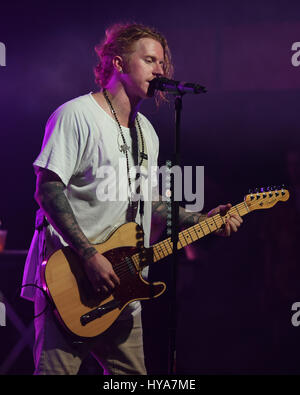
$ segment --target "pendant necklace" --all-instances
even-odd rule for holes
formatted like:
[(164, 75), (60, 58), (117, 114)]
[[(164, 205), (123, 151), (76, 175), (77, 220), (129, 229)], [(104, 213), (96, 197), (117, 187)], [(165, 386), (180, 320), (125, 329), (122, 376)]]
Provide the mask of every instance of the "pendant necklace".
[[(134, 203), (130, 197), (135, 195), (134, 194), (132, 190), (132, 187), (130, 175), (130, 171), (128, 155), (128, 151), (130, 151), (130, 148), (127, 144), (123, 133), (122, 128), (112, 104), (107, 94), (107, 93), (106, 89), (103, 89), (103, 94), (109, 106), (114, 118), (118, 125), (119, 130), (122, 140), (123, 144), (121, 146), (118, 141), (119, 146), (119, 150), (124, 154), (125, 154), (126, 159), (127, 171), (128, 182), (130, 191), (129, 204), (131, 208), (132, 218), (133, 216), (133, 212), (137, 207), (136, 200)], [(139, 132), (142, 148), (141, 152), (138, 150), (140, 153), (140, 161), (139, 166), (141, 166), (145, 157), (146, 157), (144, 150), (144, 141), (142, 131), (139, 120), (137, 114), (136, 119), (137, 128)], [(137, 171), (136, 174), (137, 176)]]

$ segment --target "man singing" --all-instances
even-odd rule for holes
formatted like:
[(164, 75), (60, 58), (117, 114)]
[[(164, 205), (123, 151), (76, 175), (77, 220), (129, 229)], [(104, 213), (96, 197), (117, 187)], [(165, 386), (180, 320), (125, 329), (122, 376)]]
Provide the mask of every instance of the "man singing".
[[(157, 166), (159, 141), (156, 132), (146, 117), (139, 112), (142, 101), (148, 97), (149, 82), (157, 76), (171, 77), (173, 69), (169, 47), (163, 35), (151, 28), (137, 24), (118, 24), (107, 29), (105, 39), (96, 49), (99, 61), (95, 69), (96, 82), (101, 87), (98, 92), (83, 95), (64, 104), (51, 115), (47, 123), (41, 152), (33, 164), (37, 178), (35, 198), (40, 207), (37, 217), (36, 228), (24, 270), (23, 285), (31, 283), (41, 286), (41, 263), (55, 251), (63, 246), (69, 245), (81, 259), (84, 271), (94, 292), (103, 295), (110, 295), (120, 284), (120, 280), (108, 259), (97, 251), (94, 244), (103, 242), (114, 228), (129, 221), (135, 221), (143, 227), (145, 247), (149, 246), (151, 214), (166, 215), (166, 205), (162, 200), (154, 201), (145, 200), (142, 208), (140, 202), (134, 202), (131, 198), (136, 179), (131, 176), (130, 169), (135, 165), (144, 166), (148, 172), (151, 166)], [(91, 352), (107, 374), (146, 374), (143, 347), (140, 302), (132, 302), (124, 309), (119, 317), (108, 330), (91, 341), (76, 342), (57, 321), (50, 307), (35, 319), (35, 341), (34, 352), (35, 374), (77, 374), (83, 359)], [(124, 164), (126, 177), (115, 186), (117, 190), (126, 186), (128, 199), (102, 200), (97, 197), (97, 187), (108, 180), (97, 177), (99, 169), (109, 165), (117, 174), (120, 170), (120, 163)], [(40, 289), (32, 287), (23, 287), (22, 296), (34, 302), (36, 315), (43, 311), (47, 302)], [(180, 207), (180, 225), (192, 225), (205, 218), (205, 214), (189, 213)], [(240, 226), (242, 219), (237, 215), (231, 215), (220, 233), (228, 236)], [(213, 209), (208, 215), (227, 211), (232, 206), (228, 204)]]

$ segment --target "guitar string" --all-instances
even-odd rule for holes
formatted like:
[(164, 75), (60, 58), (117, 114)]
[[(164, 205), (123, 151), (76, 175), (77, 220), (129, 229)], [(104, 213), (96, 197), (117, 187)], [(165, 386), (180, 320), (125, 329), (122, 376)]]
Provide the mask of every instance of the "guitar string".
[[(181, 232), (179, 236), (179, 242), (178, 240), (179, 247), (183, 247), (182, 248), (206, 235), (219, 228), (224, 224), (223, 217), (218, 214), (213, 217), (207, 219)], [(169, 238), (153, 246), (154, 254), (155, 258), (159, 258), (157, 252), (157, 251), (162, 252), (166, 255), (164, 257), (172, 253), (172, 242)], [(245, 204), (244, 202), (237, 205), (241, 210), (240, 214), (243, 215), (250, 211), (245, 209)], [(210, 229), (209, 224), (205, 223), (211, 221), (210, 226), (214, 225), (214, 229)], [(230, 212), (235, 210), (238, 207), (234, 207), (228, 211)], [(188, 243), (187, 239), (191, 240)], [(208, 232), (206, 233), (206, 229)]]
[[(118, 266), (115, 267), (114, 270), (118, 276), (118, 277), (122, 277), (124, 280), (127, 276), (129, 278), (133, 278), (131, 277), (137, 273), (132, 273), (131, 269), (129, 267), (127, 262), (122, 259)], [(135, 264), (133, 257), (140, 254), (141, 253), (135, 253), (135, 254), (130, 257), (130, 258), (132, 261), (132, 262), (134, 269), (138, 271), (138, 269)]]
[(127, 263), (123, 260), (122, 260), (120, 264), (115, 268), (114, 269), (114, 270), (119, 278), (121, 279), (121, 276), (124, 280), (127, 276), (129, 279), (132, 275), (132, 273)]
[[(208, 218), (193, 226), (179, 233), (179, 239), (178, 243), (180, 248), (182, 248), (203, 237), (222, 227), (224, 224), (223, 216), (216, 214), (215, 216)], [(172, 253), (172, 243), (170, 238), (160, 242), (153, 246), (154, 253), (158, 261), (162, 253), (165, 257)], [(237, 211), (239, 215), (243, 216), (250, 212), (249, 207), (246, 201), (243, 201), (230, 209), (226, 215), (230, 214)], [(261, 200), (257, 200), (252, 202), (252, 209), (255, 209), (262, 202), (264, 198)]]
[[(178, 245), (182, 248), (204, 236), (209, 234), (218, 229), (224, 224), (223, 218), (220, 214), (216, 214), (216, 215), (200, 222), (189, 228), (181, 232), (180, 231)], [(158, 255), (164, 254), (164, 257), (172, 253), (172, 244), (170, 238), (158, 243), (153, 247), (154, 251), (158, 253)], [(250, 210), (245, 208), (245, 202), (243, 202), (231, 208), (228, 212), (229, 214), (234, 211), (237, 210), (240, 215), (244, 215)], [(187, 241), (188, 238), (192, 241)], [(169, 245), (168, 247), (166, 244), (167, 242)], [(208, 230), (207, 234), (205, 231)], [(199, 236), (199, 231), (201, 233)]]
[[(218, 213), (217, 215), (201, 222), (185, 230), (180, 233), (178, 242), (180, 247), (184, 247), (193, 242), (219, 228), (225, 223), (222, 218)], [(170, 238), (161, 242), (154, 246), (155, 252), (158, 251), (159, 255), (161, 251), (163, 253), (168, 252), (165, 256), (171, 253), (172, 248), (171, 245)], [(208, 233), (205, 233), (202, 226), (204, 221), (206, 230), (208, 227)], [(211, 221), (210, 225), (214, 228), (210, 230), (209, 221)], [(169, 246), (165, 244), (168, 242)], [(199, 236), (199, 231), (201, 233)]]
[[(215, 215), (215, 216), (202, 221), (189, 228), (182, 231), (179, 235), (179, 242), (182, 248), (183, 247), (191, 243), (188, 239), (195, 241), (202, 237), (221, 227), (224, 223), (222, 218), (219, 214)], [(166, 250), (168, 254), (169, 252), (168, 246), (165, 245), (165, 241), (170, 242), (170, 238), (164, 241), (160, 242), (154, 246), (158, 251), (162, 251)], [(209, 229), (207, 234), (203, 229), (204, 224), (205, 230)], [(199, 237), (199, 232), (203, 233)], [(211, 226), (214, 229), (210, 229)], [(240, 204), (243, 205), (243, 203)], [(208, 222), (211, 221), (211, 223)]]
[[(191, 242), (196, 241), (200, 238), (208, 234), (222, 226), (224, 222), (218, 213), (217, 215), (201, 222), (183, 231), (179, 235), (179, 239), (178, 243), (180, 247), (184, 247), (191, 243)], [(160, 242), (153, 246), (154, 254), (160, 258), (163, 254), (163, 258), (172, 253), (172, 243), (170, 238)], [(205, 233), (202, 228), (201, 224), (210, 220), (212, 221), (211, 226), (213, 222), (215, 223), (214, 228), (216, 229), (210, 229), (209, 224), (206, 224), (206, 230), (208, 227), (208, 233)], [(199, 231), (203, 234), (199, 236)], [(187, 241), (188, 238), (192, 241)], [(199, 229), (196, 229), (198, 225)]]
[[(179, 237), (178, 243), (180, 248), (183, 248), (188, 245), (194, 242), (220, 228), (224, 223), (223, 217), (219, 214), (216, 215), (200, 222), (191, 227), (180, 232)], [(158, 260), (167, 256), (172, 253), (172, 243), (170, 238), (168, 238), (152, 246), (153, 252), (154, 257)], [(244, 215), (248, 213), (249, 209), (245, 201), (234, 206), (228, 211), (226, 215), (230, 214), (236, 210), (240, 215)], [(122, 261), (115, 270), (118, 275), (122, 276), (127, 274), (127, 277), (131, 277), (132, 273), (131, 273), (127, 262)], [(137, 265), (135, 265), (136, 258), (138, 257), (139, 253), (136, 253), (131, 256), (133, 262), (134, 268), (138, 270)], [(257, 200), (253, 205), (258, 205), (259, 203)], [(188, 238), (192, 241), (187, 241)], [(213, 229), (209, 228), (212, 227)]]

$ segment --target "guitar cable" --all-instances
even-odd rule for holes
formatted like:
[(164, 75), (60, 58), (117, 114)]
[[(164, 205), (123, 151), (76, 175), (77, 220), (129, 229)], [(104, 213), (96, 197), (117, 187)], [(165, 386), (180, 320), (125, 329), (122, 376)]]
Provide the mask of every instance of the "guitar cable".
[(30, 283), (22, 285), (18, 288), (18, 290), (14, 299), (16, 299), (17, 293), (19, 294), (21, 288), (28, 287), (28, 286), (35, 287), (41, 291), (44, 295), (47, 303), (46, 304), (45, 308), (39, 313), (33, 316), (33, 319), (35, 319), (37, 318), (46, 312), (46, 311), (52, 304), (52, 302), (49, 296), (45, 290), (41, 287), (33, 283)]
[[(21, 288), (22, 288), (30, 286), (35, 287), (41, 291), (44, 295), (47, 303), (46, 304), (45, 308), (38, 314), (33, 316), (33, 320), (44, 314), (51, 304), (53, 306), (52, 302), (49, 296), (45, 290), (41, 287), (36, 284), (32, 283), (26, 283), (28, 284), (21, 285), (20, 289)], [(49, 223), (44, 214), (41, 208), (36, 213), (35, 229), (40, 233), (41, 231), (49, 225)], [(45, 260), (46, 254), (46, 248), (45, 239), (44, 237), (42, 250), (43, 260)]]

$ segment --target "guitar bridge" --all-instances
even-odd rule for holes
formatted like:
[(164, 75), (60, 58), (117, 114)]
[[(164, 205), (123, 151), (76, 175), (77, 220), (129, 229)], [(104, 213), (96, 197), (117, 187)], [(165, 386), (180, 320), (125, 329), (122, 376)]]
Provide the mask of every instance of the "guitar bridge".
[(87, 325), (90, 322), (96, 319), (101, 317), (105, 314), (111, 311), (120, 306), (120, 302), (115, 299), (103, 305), (96, 308), (85, 314), (80, 317), (80, 321), (83, 326)]

